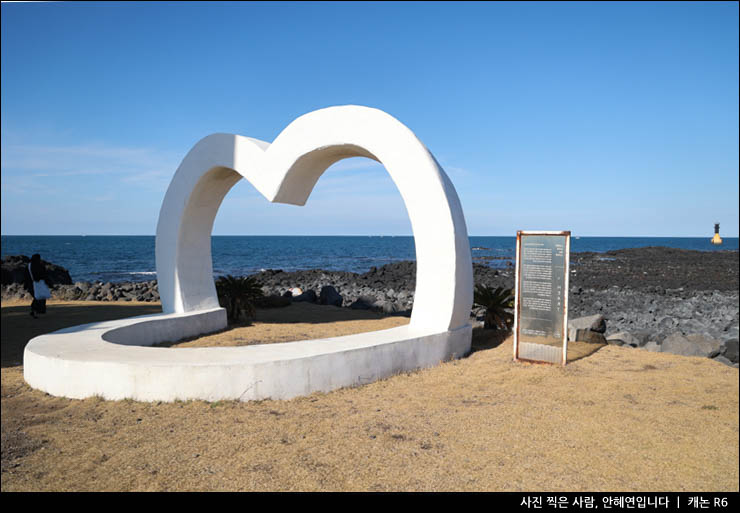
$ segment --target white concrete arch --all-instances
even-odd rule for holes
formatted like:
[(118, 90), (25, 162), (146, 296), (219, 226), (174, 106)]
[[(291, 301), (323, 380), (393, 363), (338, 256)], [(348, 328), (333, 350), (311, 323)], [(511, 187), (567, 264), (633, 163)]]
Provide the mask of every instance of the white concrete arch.
[(377, 160), (383, 164), (400, 192), (409, 215), (416, 245), (417, 275), (412, 325), (441, 330), (457, 329), (467, 323), (472, 302), (472, 264), (464, 217), (457, 194), (449, 179), (429, 151), (408, 128), (391, 116), (377, 109), (355, 106), (341, 106), (314, 111), (298, 118), (282, 131), (272, 144), (230, 134), (214, 134), (199, 141), (181, 163), (165, 196), (157, 226), (156, 256), (160, 295), (165, 313), (179, 313), (217, 307), (218, 303), (213, 282), (210, 239), (213, 222), (223, 198), (242, 175), (271, 202), (304, 205), (319, 178), (327, 168), (341, 159), (360, 156)]
[[(473, 329), (468, 321), (472, 298), (472, 263), (463, 213), (455, 189), (435, 159), (410, 130), (388, 114), (367, 107), (345, 106), (319, 110), (297, 118), (271, 144), (237, 135), (213, 134), (199, 141), (184, 158), (174, 176), (161, 207), (156, 236), (156, 262), (163, 313), (78, 326), (33, 338), (24, 350), (24, 377), (28, 384), (53, 395), (75, 398), (98, 396), (113, 400), (127, 398), (146, 401), (283, 399), (367, 383), (399, 373), (425, 367), (469, 353)], [(243, 347), (170, 349), (147, 346), (213, 332), (227, 326), (226, 312), (218, 305), (212, 273), (211, 229), (224, 195), (244, 176), (270, 201), (303, 205), (323, 172), (336, 161), (358, 155), (382, 161), (401, 193), (411, 220), (417, 251), (417, 284), (411, 324), (392, 329), (335, 338)]]

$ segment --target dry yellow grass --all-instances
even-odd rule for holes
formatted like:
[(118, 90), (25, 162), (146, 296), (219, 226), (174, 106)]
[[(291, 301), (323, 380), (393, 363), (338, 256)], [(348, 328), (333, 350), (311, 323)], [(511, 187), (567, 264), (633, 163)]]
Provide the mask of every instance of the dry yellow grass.
[(384, 316), (376, 312), (352, 310), (333, 306), (323, 306), (307, 303), (295, 303), (287, 307), (261, 310), (257, 310), (257, 318), (251, 325), (233, 327), (218, 333), (174, 343), (164, 343), (159, 345), (178, 348), (189, 347), (220, 347), (265, 344), (333, 337), (392, 328), (407, 324), (410, 318), (398, 316)]
[[(129, 401), (74, 400), (52, 397), (29, 388), (22, 379), (22, 367), (11, 360), (37, 326), (13, 309), (2, 306), (2, 490), (361, 490), (738, 491), (738, 371), (708, 359), (683, 357), (608, 346), (590, 354), (586, 351), (566, 367), (511, 362), (511, 340), (498, 344), (488, 333), (476, 332), (477, 351), (467, 358), (363, 386), (286, 401), (145, 403)], [(153, 305), (97, 303), (82, 307), (90, 318), (117, 312), (120, 317), (147, 312)], [(79, 304), (53, 305), (43, 322), (61, 327), (79, 322)]]

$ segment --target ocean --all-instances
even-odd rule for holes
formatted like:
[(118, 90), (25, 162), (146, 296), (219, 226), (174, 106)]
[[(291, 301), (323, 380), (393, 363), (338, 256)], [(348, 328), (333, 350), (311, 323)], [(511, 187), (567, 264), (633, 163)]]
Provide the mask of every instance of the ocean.
[[(250, 274), (266, 269), (281, 269), (287, 271), (311, 269), (341, 270), (362, 273), (374, 266), (379, 266), (398, 261), (415, 259), (414, 239), (410, 236), (212, 236), (212, 251), (214, 274), (218, 276), (229, 274), (237, 276)], [(155, 236), (9, 236), (3, 235), (0, 242), (1, 256), (40, 254), (43, 259), (66, 268), (74, 281), (146, 281), (156, 279), (155, 262)], [(721, 247), (710, 244), (710, 237), (694, 238), (622, 237), (572, 237), (571, 252), (604, 252), (617, 249), (656, 246), (707, 251), (738, 250), (738, 238), (724, 238)], [(503, 267), (514, 258), (515, 237), (469, 237), (474, 260), (495, 267)]]

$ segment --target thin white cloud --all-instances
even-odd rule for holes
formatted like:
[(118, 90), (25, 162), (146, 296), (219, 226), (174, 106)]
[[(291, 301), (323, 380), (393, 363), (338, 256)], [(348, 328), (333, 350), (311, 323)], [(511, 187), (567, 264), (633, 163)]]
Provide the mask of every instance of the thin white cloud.
[[(366, 171), (386, 171), (381, 163), (368, 158), (358, 157), (341, 160), (329, 168), (326, 172), (332, 172), (353, 171), (357, 170)], [(461, 176), (472, 176), (474, 173), (469, 169), (448, 164), (439, 162), (445, 171), (452, 175)]]
[(111, 193), (109, 193), (104, 195), (98, 196), (93, 198), (93, 201), (98, 202), (108, 202), (112, 201), (116, 199), (115, 195)]
[(444, 166), (443, 169), (450, 174), (454, 176), (472, 176), (473, 172), (467, 169), (461, 167), (453, 166)]
[(30, 172), (37, 177), (63, 177), (93, 175), (115, 175), (132, 176), (149, 173), (174, 173), (181, 157), (172, 153), (148, 148), (132, 148), (95, 144), (65, 146), (18, 144), (3, 144), (0, 162), (3, 172)]
[(59, 191), (49, 185), (30, 176), (23, 176), (9, 177), (3, 174), (2, 181), (2, 195), (4, 199), (9, 195), (19, 195), (17, 196), (32, 194), (37, 195), (41, 194), (45, 195), (54, 194)]
[(471, 170), (464, 167), (453, 165), (447, 157), (448, 156), (434, 156), (438, 164), (446, 171), (448, 175), (460, 177), (472, 177), (475, 173)]

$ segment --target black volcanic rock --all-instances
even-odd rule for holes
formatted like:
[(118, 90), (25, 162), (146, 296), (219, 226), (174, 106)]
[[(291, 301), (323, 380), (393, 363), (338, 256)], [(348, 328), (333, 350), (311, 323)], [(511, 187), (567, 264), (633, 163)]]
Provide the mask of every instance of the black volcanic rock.
[[(659, 351), (664, 340), (674, 334), (686, 338), (692, 347), (707, 339), (721, 344), (719, 357), (737, 365), (737, 343), (740, 323), (738, 307), (738, 251), (696, 251), (651, 247), (596, 253), (572, 253), (569, 281), (569, 319), (600, 314), (606, 320), (606, 338), (623, 331), (638, 340), (641, 347)], [(305, 291), (322, 291), (310, 301), (360, 309), (368, 309), (406, 315), (413, 307), (416, 279), (416, 266), (414, 261), (403, 261), (372, 268), (364, 273), (314, 269), (290, 272), (267, 270), (253, 275), (261, 285), (264, 293), (291, 296), (289, 289), (299, 287)], [(64, 276), (55, 278), (54, 269), (60, 269), (68, 277), (66, 270), (46, 262), (54, 286), (52, 292), (53, 298), (74, 300), (123, 301), (134, 300), (159, 301), (157, 281), (129, 283), (78, 282), (73, 285)], [(24, 273), (29, 257), (16, 256), (3, 259), (2, 299), (30, 299), (23, 286), (12, 282), (12, 272)], [(475, 285), (512, 288), (514, 284), (514, 268), (493, 268), (476, 262), (472, 265)]]
[(341, 307), (343, 303), (343, 298), (332, 285), (327, 285), (321, 288), (319, 298), (319, 303), (323, 305), (330, 305), (337, 306)]
[[(2, 285), (8, 285), (14, 283), (18, 283), (22, 284), (24, 282), (28, 266), (30, 262), (30, 257), (23, 255), (14, 255), (2, 259), (0, 268), (1, 270), (1, 281)], [(41, 259), (46, 268), (49, 281), (54, 285), (70, 285), (73, 283), (68, 271), (64, 268)]]
[(623, 287), (661, 294), (670, 289), (681, 289), (685, 291), (707, 290), (734, 291), (740, 286), (738, 250), (704, 251), (688, 250), (663, 247), (645, 247), (615, 250), (604, 253), (583, 252), (579, 253), (571, 253), (571, 285), (577, 285), (584, 288), (603, 289), (613, 286)]

